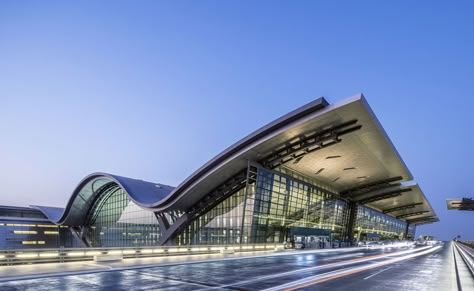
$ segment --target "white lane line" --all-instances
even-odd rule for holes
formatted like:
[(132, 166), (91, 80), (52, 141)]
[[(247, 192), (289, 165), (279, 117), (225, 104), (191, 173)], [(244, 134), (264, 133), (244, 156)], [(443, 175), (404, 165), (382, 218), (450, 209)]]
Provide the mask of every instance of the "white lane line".
[(371, 275), (364, 278), (362, 279), (365, 280), (366, 280), (371, 278), (389, 269), (393, 268), (394, 267), (389, 267), (387, 268), (382, 270)]

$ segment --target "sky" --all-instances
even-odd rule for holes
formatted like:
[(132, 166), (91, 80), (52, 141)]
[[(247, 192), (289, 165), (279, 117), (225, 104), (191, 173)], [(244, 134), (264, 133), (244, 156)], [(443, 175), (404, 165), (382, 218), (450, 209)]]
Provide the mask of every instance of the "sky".
[(0, 205), (26, 206), (35, 204), (64, 207), (73, 190), (82, 178), (93, 172), (106, 172), (175, 186), (211, 158), (247, 134), (296, 108), (323, 95), (331, 103), (362, 92), (440, 218), (441, 222), (419, 227), (417, 232), (451, 240), (455, 235), (474, 240), (474, 212), (447, 211), (446, 198), (473, 197), (474, 99), (474, 1), (374, 1), (19, 1), (0, 1)]

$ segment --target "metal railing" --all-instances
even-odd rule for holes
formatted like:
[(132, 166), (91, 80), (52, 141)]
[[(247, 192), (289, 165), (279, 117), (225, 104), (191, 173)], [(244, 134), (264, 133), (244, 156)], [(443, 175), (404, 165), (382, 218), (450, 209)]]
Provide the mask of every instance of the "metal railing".
[(474, 276), (474, 249), (471, 248), (462, 243), (458, 242), (454, 242), (454, 245), (464, 261), (473, 276)]
[(202, 246), (181, 246), (159, 247), (135, 247), (113, 248), (80, 248), (28, 249), (0, 250), (0, 265), (36, 264), (37, 263), (58, 263), (80, 261), (89, 261), (98, 256), (119, 256), (125, 258), (161, 257), (166, 256), (194, 255), (201, 254), (215, 254), (223, 252), (244, 252), (267, 251), (274, 250), (283, 246), (280, 244), (257, 244), (253, 245), (234, 245), (224, 246), (220, 245)]

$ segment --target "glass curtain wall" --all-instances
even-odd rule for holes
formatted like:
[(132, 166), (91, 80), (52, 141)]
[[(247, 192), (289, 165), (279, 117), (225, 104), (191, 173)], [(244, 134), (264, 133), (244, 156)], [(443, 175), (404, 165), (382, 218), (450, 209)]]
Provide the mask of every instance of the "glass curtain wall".
[(177, 238), (177, 245), (184, 245), (190, 244), (197, 245), (212, 245), (235, 244), (239, 244), (240, 242), (242, 227), (242, 222), (245, 205), (248, 205), (253, 202), (249, 199), (247, 199), (247, 203), (244, 203), (245, 199), (245, 189), (242, 189), (229, 197), (220, 203), (205, 214), (194, 220)]
[(157, 219), (154, 213), (141, 208), (131, 201), (126, 192), (118, 186), (107, 189), (109, 193), (103, 193), (100, 198), (91, 209), (88, 220), (84, 229), (85, 237), (90, 246), (95, 247), (119, 247), (150, 246), (159, 245), (160, 232)]
[(288, 235), (301, 233), (307, 236), (328, 236), (328, 240), (341, 240), (348, 221), (348, 206), (346, 201), (337, 199), (335, 194), (321, 187), (291, 177), (280, 173), (259, 168), (254, 196), (253, 219), (249, 239), (253, 243), (274, 242), (282, 242), (288, 239), (294, 239)]
[(405, 222), (372, 209), (359, 205), (357, 211), (357, 215), (354, 229), (358, 240), (372, 240), (395, 239), (402, 239), (406, 228), (406, 224)]
[(178, 236), (176, 243), (180, 245), (187, 244), (196, 244), (211, 245), (247, 243), (280, 243), (289, 239), (289, 235), (299, 232), (317, 235), (323, 233), (330, 236), (332, 240), (340, 240), (347, 225), (348, 215), (348, 207), (345, 201), (336, 199), (336, 195), (327, 190), (307, 182), (296, 179), (284, 174), (258, 167), (256, 180), (249, 184), (246, 189), (240, 190), (194, 221)]
[(48, 248), (69, 247), (73, 247), (73, 238), (69, 230), (66, 226), (58, 226), (50, 223), (30, 221), (31, 222), (19, 221), (4, 221), (0, 221), (0, 249), (14, 249), (37, 248)]

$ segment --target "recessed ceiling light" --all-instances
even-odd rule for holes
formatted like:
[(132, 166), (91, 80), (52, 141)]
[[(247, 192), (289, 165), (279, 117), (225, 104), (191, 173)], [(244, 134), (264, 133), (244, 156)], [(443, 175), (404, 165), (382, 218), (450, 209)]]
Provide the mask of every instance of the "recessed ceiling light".
[(342, 169), (345, 171), (351, 170), (355, 170), (357, 168), (355, 167), (349, 167), (347, 168)]
[(339, 158), (342, 156), (338, 155), (333, 155), (335, 156), (329, 156), (325, 158), (327, 159), (332, 159)]
[(293, 164), (297, 164), (304, 156), (299, 156), (301, 157), (296, 158), (293, 163)]
[(318, 170), (315, 174), (319, 174), (326, 168), (322, 168)]
[(335, 178), (332, 182), (335, 182), (339, 180), (341, 178), (339, 177)]

